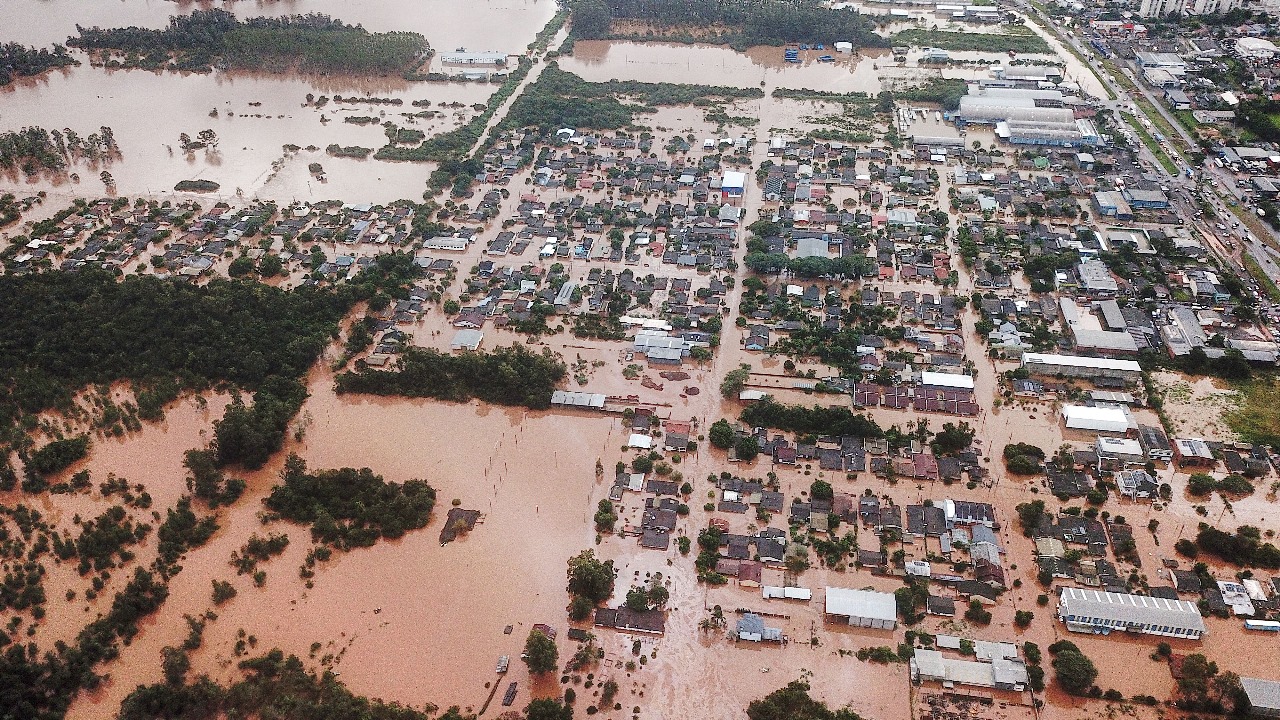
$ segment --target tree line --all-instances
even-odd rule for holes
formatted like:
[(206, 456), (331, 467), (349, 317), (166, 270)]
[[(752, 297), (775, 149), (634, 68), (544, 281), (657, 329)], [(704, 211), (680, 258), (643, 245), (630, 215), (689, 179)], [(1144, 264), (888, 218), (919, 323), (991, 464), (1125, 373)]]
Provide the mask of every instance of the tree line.
[[(122, 720), (148, 720), (159, 717), (190, 720), (214, 717), (272, 717), (359, 718), (370, 720), (429, 720), (433, 715), (410, 707), (355, 695), (339, 681), (336, 673), (309, 671), (298, 657), (273, 649), (264, 656), (242, 661), (237, 665), (244, 677), (228, 687), (216, 684), (206, 674), (188, 682), (185, 667), (167, 678), (167, 682), (138, 687), (125, 698), (118, 717)], [(475, 716), (462, 714), (456, 706), (439, 715), (439, 720), (468, 720)]]
[(827, 43), (846, 41), (860, 47), (886, 47), (887, 40), (875, 33), (872, 19), (855, 11), (830, 9), (816, 0), (580, 0), (574, 3), (572, 20), (575, 37), (609, 37), (613, 20), (637, 20), (667, 27), (694, 27), (721, 26), (729, 28), (731, 34), (721, 38), (738, 48), (760, 45), (779, 45), (790, 42)]
[(803, 434), (880, 438), (885, 434), (876, 422), (865, 414), (855, 414), (849, 408), (816, 406), (786, 405), (770, 400), (765, 400), (748, 405), (740, 415), (741, 421), (751, 427), (763, 427)]
[(55, 44), (52, 51), (46, 48), (29, 47), (16, 43), (2, 43), (0, 47), (0, 87), (8, 85), (18, 78), (36, 76), (54, 68), (78, 65), (78, 61), (70, 56), (64, 46)]
[[(552, 62), (537, 80), (516, 100), (502, 124), (502, 128), (540, 127), (548, 131), (563, 127), (601, 129), (617, 129), (630, 126), (638, 112), (652, 112), (655, 107), (664, 106), (697, 105), (703, 106), (740, 100), (761, 98), (765, 94), (758, 88), (738, 88), (718, 86), (611, 80), (607, 82), (587, 82), (577, 75), (563, 70)], [(619, 101), (623, 97), (634, 99), (639, 104), (625, 104)]]
[(567, 374), (566, 365), (547, 348), (540, 355), (519, 344), (490, 351), (453, 355), (433, 349), (409, 348), (401, 357), (394, 371), (361, 369), (339, 375), (336, 381), (337, 392), (410, 397), (426, 397), (457, 402), (467, 402), (474, 398), (488, 403), (542, 409), (549, 407), (552, 393)]
[(77, 35), (68, 39), (70, 46), (92, 51), (107, 51), (124, 54), (126, 66), (157, 67), (208, 72), (216, 63), (239, 69), (281, 71), (295, 68), (304, 72), (364, 74), (402, 73), (418, 62), (430, 49), (422, 35), (409, 32), (370, 33), (358, 25), (349, 25), (323, 14), (291, 15), (277, 18), (261, 17), (238, 20), (233, 13), (220, 9), (197, 10), (189, 15), (170, 17), (168, 26), (162, 29), (131, 27), (110, 29), (77, 27)]

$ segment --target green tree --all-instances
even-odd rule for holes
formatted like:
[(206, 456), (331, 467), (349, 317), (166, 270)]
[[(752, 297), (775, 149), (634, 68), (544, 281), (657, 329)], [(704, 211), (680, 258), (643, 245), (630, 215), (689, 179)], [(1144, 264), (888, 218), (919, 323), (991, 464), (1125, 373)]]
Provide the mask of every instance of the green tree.
[(747, 707), (747, 717), (751, 720), (860, 720), (859, 716), (847, 708), (843, 708), (833, 711), (823, 702), (813, 699), (809, 694), (810, 686), (805, 682), (796, 680), (760, 699), (752, 701)]
[(752, 435), (747, 435), (737, 440), (735, 447), (735, 451), (737, 456), (740, 460), (749, 462), (755, 458), (760, 452), (760, 448), (757, 439)]
[(750, 366), (743, 363), (740, 367), (726, 373), (724, 379), (721, 384), (721, 393), (727, 399), (737, 399), (750, 375)]
[(612, 13), (608, 4), (602, 0), (577, 0), (572, 3), (571, 29), (574, 36), (579, 38), (592, 39), (604, 37), (611, 31)]
[(832, 500), (834, 496), (834, 490), (830, 483), (822, 480), (816, 480), (811, 483), (810, 492), (811, 498), (817, 500)]
[(628, 609), (638, 612), (642, 612), (649, 609), (649, 600), (648, 593), (642, 588), (638, 587), (634, 587), (627, 592), (625, 604)]
[(720, 419), (713, 423), (709, 430), (709, 441), (715, 448), (726, 449), (733, 447), (736, 437), (733, 429), (729, 422), (725, 419)]
[(1052, 661), (1052, 666), (1055, 672), (1055, 678), (1065, 691), (1074, 695), (1085, 695), (1093, 685), (1098, 675), (1098, 671), (1090, 659), (1074, 647), (1060, 650)]
[(563, 704), (554, 698), (540, 698), (530, 702), (525, 711), (526, 720), (572, 720), (573, 714), (573, 709), (571, 705)]
[(558, 649), (555, 642), (541, 631), (535, 629), (530, 632), (526, 641), (523, 659), (528, 667), (531, 674), (537, 675), (551, 672), (556, 669), (558, 660)]
[(605, 601), (612, 595), (616, 572), (612, 561), (600, 561), (595, 556), (593, 550), (588, 549), (583, 551), (568, 561), (568, 590), (570, 594), (587, 598), (594, 604)]

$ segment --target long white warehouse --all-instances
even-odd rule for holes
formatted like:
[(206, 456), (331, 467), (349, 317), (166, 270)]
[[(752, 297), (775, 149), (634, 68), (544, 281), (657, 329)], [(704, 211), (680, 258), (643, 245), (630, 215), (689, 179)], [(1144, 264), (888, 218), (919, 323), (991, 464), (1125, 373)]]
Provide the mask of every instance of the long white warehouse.
[(880, 592), (831, 587), (827, 587), (825, 593), (825, 614), (830, 615), (853, 626), (891, 630), (895, 628), (897, 611), (896, 600), (893, 594)]
[(1102, 377), (1128, 381), (1137, 381), (1141, 376), (1141, 366), (1136, 361), (1117, 359), (1089, 357), (1070, 355), (1034, 353), (1027, 352), (1022, 355), (1022, 366), (1033, 374), (1071, 377), (1094, 378)]
[(1058, 616), (1070, 631), (1098, 634), (1108, 634), (1114, 630), (1187, 639), (1199, 639), (1207, 631), (1202, 617), (1196, 605), (1187, 601), (1068, 587), (1063, 587), (1059, 599)]

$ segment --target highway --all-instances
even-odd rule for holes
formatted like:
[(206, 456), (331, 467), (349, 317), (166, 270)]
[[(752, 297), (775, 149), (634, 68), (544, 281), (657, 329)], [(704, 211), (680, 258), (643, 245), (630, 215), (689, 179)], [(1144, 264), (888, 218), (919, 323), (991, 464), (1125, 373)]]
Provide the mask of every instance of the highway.
[[(1253, 216), (1238, 228), (1231, 228), (1239, 220), (1223, 201), (1222, 193), (1226, 193), (1230, 203), (1241, 204), (1251, 213), (1233, 174), (1206, 158), (1195, 178), (1187, 178), (1185, 170), (1193, 165), (1175, 148), (1171, 138), (1157, 139), (1162, 149), (1183, 172), (1170, 174), (1125, 123), (1119, 128), (1137, 149), (1140, 161), (1153, 172), (1174, 192), (1180, 191), (1188, 194), (1185, 199), (1193, 210), (1183, 216), (1190, 221), (1194, 216), (1195, 201), (1191, 194), (1201, 191), (1228, 230), (1275, 284), (1280, 285), (1280, 253), (1273, 248), (1280, 248), (1280, 232)], [(1103, 109), (1131, 114), (1154, 138), (1159, 131), (1126, 88), (1119, 84), (1098, 61), (1094, 47), (1081, 42), (1079, 34), (1062, 32), (1053, 20), (1025, 0), (1018, 0), (1022, 9), (1062, 42), (1068, 44), (1087, 60), (1090, 69), (1117, 99), (1096, 99)], [(1188, 147), (1198, 147), (1198, 142), (1146, 87), (1144, 83), (1121, 60), (1115, 63)], [(1205, 221), (1203, 229), (1210, 233), (1219, 232), (1216, 227)]]

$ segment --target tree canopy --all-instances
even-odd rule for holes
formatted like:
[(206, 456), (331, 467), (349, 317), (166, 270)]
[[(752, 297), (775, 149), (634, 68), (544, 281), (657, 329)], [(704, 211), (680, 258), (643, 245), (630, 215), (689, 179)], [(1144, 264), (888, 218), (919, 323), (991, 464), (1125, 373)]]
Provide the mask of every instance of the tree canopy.
[(367, 370), (343, 373), (337, 377), (337, 392), (342, 393), (360, 393), (414, 397), (428, 397), (464, 403), (474, 398), (498, 405), (521, 405), (534, 409), (549, 408), (552, 393), (567, 374), (565, 364), (547, 348), (540, 355), (521, 345), (514, 345), (489, 352), (477, 352), (455, 355), (428, 348), (408, 348), (400, 359), (395, 371)]
[(528, 667), (531, 674), (535, 675), (548, 673), (556, 670), (558, 659), (558, 650), (555, 642), (540, 630), (534, 628), (529, 634), (526, 641), (523, 658)]
[(616, 572), (612, 560), (601, 561), (595, 557), (593, 550), (587, 549), (568, 560), (568, 590), (571, 595), (585, 597), (595, 605), (606, 600), (612, 595)]
[(747, 717), (751, 720), (860, 720), (859, 715), (844, 707), (833, 711), (823, 702), (813, 699), (809, 694), (810, 685), (802, 681), (796, 680), (760, 699), (754, 700), (747, 707)]
[(296, 455), (289, 455), (282, 473), (283, 484), (275, 486), (264, 502), (267, 508), (287, 519), (311, 525), (313, 539), (344, 549), (373, 545), (380, 538), (398, 539), (408, 531), (426, 526), (435, 501), (435, 490), (422, 480), (411, 480), (401, 484), (387, 482), (367, 468), (308, 471), (305, 462)]

